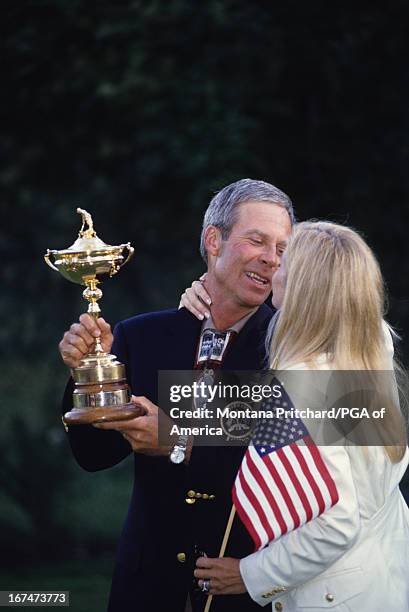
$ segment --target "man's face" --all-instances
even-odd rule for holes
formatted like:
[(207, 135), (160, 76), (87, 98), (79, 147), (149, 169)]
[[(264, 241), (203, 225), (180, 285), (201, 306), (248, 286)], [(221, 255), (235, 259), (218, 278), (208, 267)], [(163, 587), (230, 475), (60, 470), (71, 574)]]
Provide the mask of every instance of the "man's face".
[(240, 205), (237, 220), (233, 226), (227, 240), (221, 242), (219, 253), (215, 258), (213, 271), (215, 279), (219, 287), (228, 295), (232, 296), (238, 306), (249, 308), (257, 307), (265, 301), (271, 290), (271, 283), (273, 274), (278, 268), (291, 232), (291, 222), (287, 211), (279, 205), (257, 201), (251, 201)]

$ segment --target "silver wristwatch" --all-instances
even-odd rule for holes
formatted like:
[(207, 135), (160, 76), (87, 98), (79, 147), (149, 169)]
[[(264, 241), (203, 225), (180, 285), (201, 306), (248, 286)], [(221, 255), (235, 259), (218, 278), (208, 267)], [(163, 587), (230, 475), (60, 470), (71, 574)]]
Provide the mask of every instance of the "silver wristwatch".
[(188, 437), (180, 435), (177, 443), (173, 448), (171, 452), (169, 457), (171, 462), (175, 464), (179, 464), (183, 462), (185, 458), (187, 445), (188, 441)]

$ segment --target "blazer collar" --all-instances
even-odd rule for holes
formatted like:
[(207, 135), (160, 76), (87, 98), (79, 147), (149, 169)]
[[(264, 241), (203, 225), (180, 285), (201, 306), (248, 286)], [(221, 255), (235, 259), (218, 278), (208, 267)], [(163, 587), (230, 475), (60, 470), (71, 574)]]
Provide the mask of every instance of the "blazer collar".
[[(261, 369), (265, 352), (264, 344), (267, 327), (274, 311), (263, 303), (248, 321), (235, 339), (234, 343), (229, 351), (223, 364), (223, 369)], [(194, 315), (184, 308), (175, 311), (175, 316), (167, 330), (172, 337), (167, 340), (173, 355), (172, 360), (174, 364), (173, 369), (184, 369), (189, 370), (193, 368), (198, 339), (202, 328), (202, 321), (198, 320)]]

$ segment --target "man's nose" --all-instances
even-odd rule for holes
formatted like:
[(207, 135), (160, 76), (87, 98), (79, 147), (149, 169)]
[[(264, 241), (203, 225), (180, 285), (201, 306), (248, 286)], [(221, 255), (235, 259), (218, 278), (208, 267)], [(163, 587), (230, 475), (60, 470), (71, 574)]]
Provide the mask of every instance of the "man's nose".
[(277, 254), (277, 249), (275, 248), (276, 247), (267, 249), (262, 253), (261, 258), (262, 262), (266, 265), (273, 269), (277, 269), (279, 267), (280, 263), (280, 257), (278, 253)]

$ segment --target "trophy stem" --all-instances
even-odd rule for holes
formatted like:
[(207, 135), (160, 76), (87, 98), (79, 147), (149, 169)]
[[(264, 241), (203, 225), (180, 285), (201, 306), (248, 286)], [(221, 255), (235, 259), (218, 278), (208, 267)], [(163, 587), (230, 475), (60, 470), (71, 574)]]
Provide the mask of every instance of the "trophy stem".
[[(99, 318), (101, 314), (101, 310), (99, 306), (98, 301), (102, 297), (103, 293), (99, 287), (98, 289), (99, 280), (94, 277), (88, 278), (83, 278), (87, 288), (83, 291), (83, 296), (89, 303), (88, 309), (88, 313), (95, 321)], [(95, 341), (94, 353), (99, 354), (104, 353), (99, 336)]]

